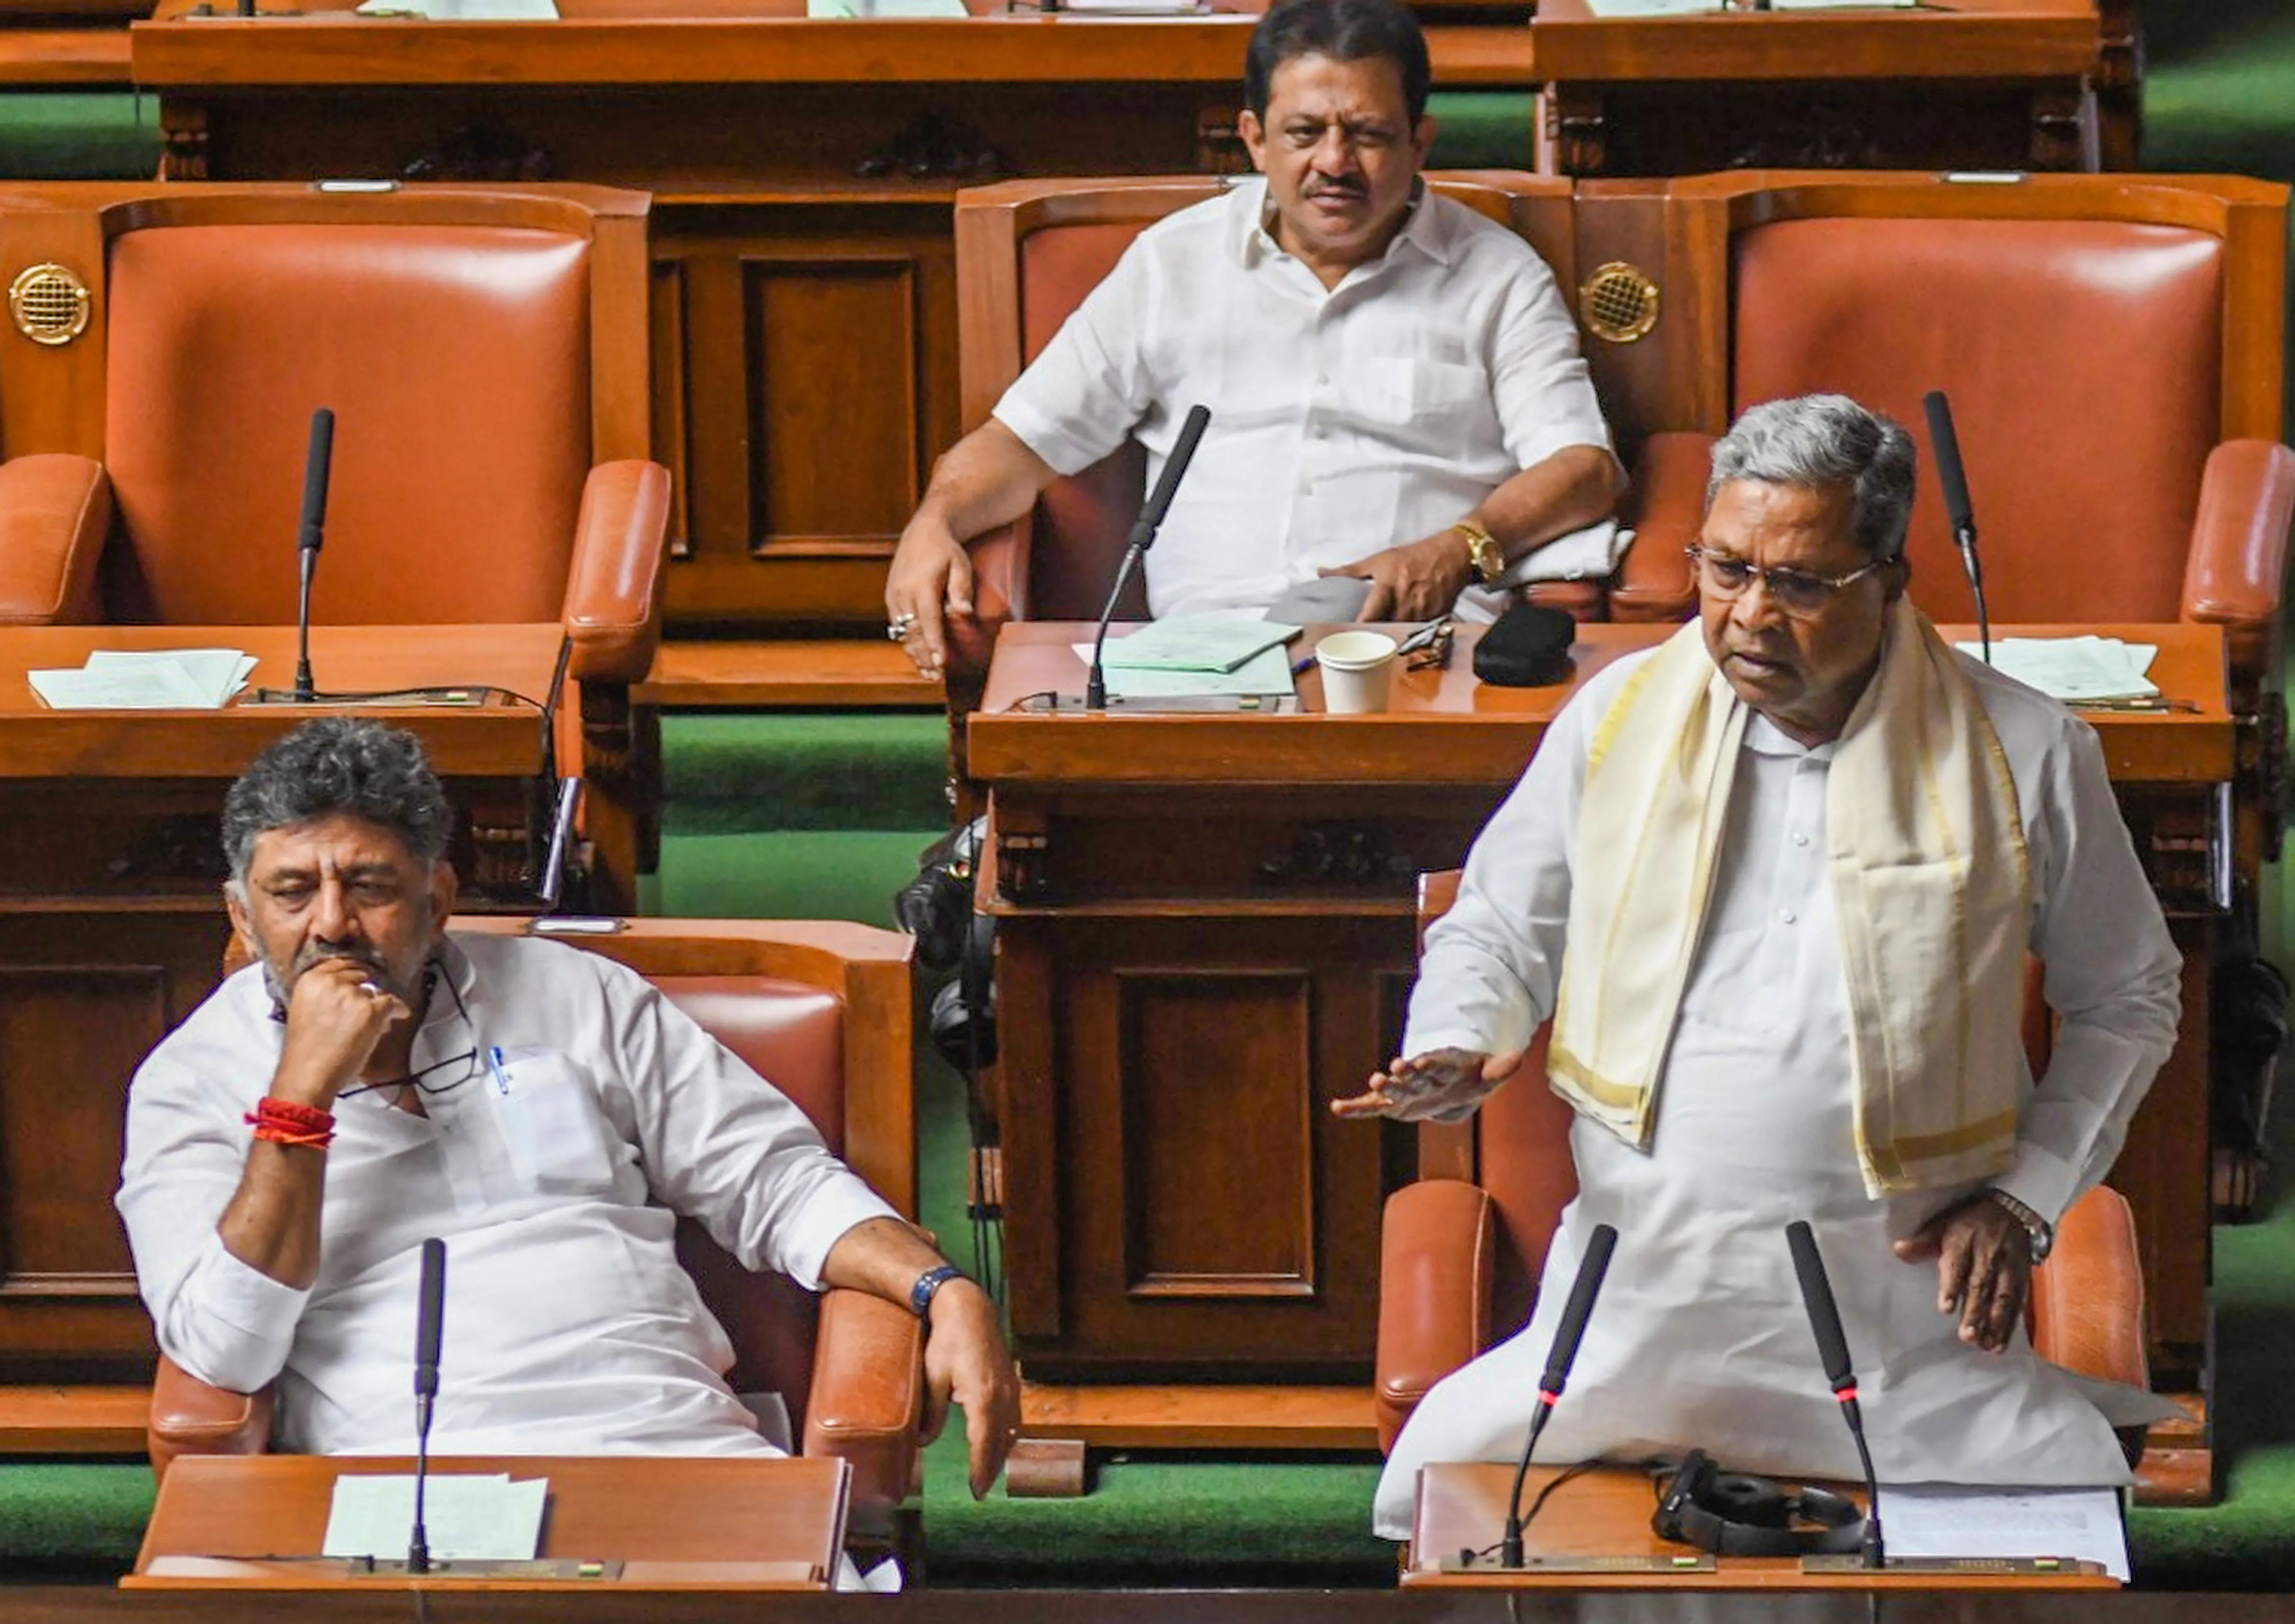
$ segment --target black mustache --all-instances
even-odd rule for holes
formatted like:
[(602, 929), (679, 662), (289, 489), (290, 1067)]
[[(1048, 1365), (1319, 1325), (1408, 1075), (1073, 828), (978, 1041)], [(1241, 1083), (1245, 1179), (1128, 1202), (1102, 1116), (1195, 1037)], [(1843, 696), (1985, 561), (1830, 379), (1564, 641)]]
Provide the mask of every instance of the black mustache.
[(334, 959), (347, 959), (380, 973), (387, 968), (380, 955), (371, 948), (351, 943), (329, 943), (322, 941), (308, 944), (298, 953), (293, 968), (298, 975), (321, 962)]
[(1368, 187), (1360, 183), (1350, 181), (1335, 181), (1308, 185), (1303, 194), (1311, 200), (1331, 193), (1358, 199), (1367, 196)]

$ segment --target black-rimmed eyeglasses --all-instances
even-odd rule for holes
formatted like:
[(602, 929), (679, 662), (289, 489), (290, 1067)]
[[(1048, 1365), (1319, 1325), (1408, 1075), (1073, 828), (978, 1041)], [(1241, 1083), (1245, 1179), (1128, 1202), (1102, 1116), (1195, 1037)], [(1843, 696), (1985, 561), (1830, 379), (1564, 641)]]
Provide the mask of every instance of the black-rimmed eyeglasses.
[(1760, 567), (1735, 556), (1692, 544), (1684, 550), (1700, 575), (1701, 588), (1723, 600), (1739, 597), (1758, 575), (1769, 597), (1788, 615), (1807, 619), (1819, 614), (1832, 603), (1836, 593), (1855, 582), (1899, 561), (1898, 556), (1876, 559), (1842, 575), (1827, 576), (1788, 567)]

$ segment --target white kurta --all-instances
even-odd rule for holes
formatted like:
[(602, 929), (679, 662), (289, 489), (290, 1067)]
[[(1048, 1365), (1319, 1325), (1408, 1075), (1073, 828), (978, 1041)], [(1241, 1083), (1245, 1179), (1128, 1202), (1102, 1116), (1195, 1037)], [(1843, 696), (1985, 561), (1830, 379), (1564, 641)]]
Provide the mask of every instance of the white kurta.
[[(1998, 1356), (1966, 1346), (1937, 1308), (1935, 1265), (1898, 1261), (1889, 1245), (1976, 1186), (1874, 1200), (1858, 1173), (1844, 986), (1825, 853), (1828, 746), (1808, 750), (1756, 715), (1746, 729), (1711, 904), (1661, 1084), (1654, 1136), (1646, 1154), (1580, 1118), (1571, 1136), (1581, 1187), (1555, 1236), (1529, 1327), (1434, 1387), (1400, 1438), (1376, 1495), (1376, 1530), (1407, 1538), (1417, 1469), (1428, 1461), (1513, 1458), (1521, 1449), (1536, 1383), (1588, 1235), (1601, 1221), (1618, 1228), (1618, 1245), (1571, 1381), (1539, 1445), (1544, 1460), (1636, 1459), (1700, 1447), (1732, 1470), (1856, 1478), (1859, 1466), (1818, 1359), (1782, 1230), (1796, 1218), (1813, 1223), (1845, 1324), (1877, 1471), (1883, 1481), (2063, 1484), (2124, 1481), (2127, 1470), (2097, 1397), (2018, 1342)], [(2014, 1166), (1993, 1182), (2053, 1220), (2106, 1171), (2176, 1032), (2180, 963), (2119, 817), (2093, 730), (2048, 698), (1968, 663), (2011, 768), (2033, 870), (2032, 947), (2046, 961), (2047, 1000), (2063, 1021), (2046, 1076), (2027, 1089)], [(1578, 804), (1590, 736), (1637, 659), (1604, 672), (1556, 722), (1521, 783), (1475, 844), (1456, 908), (1430, 932), (1404, 1048), (1413, 1054), (1451, 1046), (1499, 1053), (1523, 1043), (1552, 1008), (1563, 951)], [(2120, 1419), (2155, 1414), (2138, 1395)]]
[[(267, 1089), (284, 1037), (259, 967), (234, 975), (146, 1059), (131, 1088), (120, 1208), (161, 1348), (198, 1377), (245, 1391), (279, 1378), (282, 1447), (317, 1453), (400, 1453), (412, 1450), (412, 1365), (421, 1238), (444, 1236), (449, 1253), (441, 1381), (431, 1444), (437, 1453), (757, 1453), (769, 1449), (723, 1380), (732, 1351), (673, 1253), (675, 1212), (695, 1216), (747, 1267), (777, 1269), (815, 1287), (827, 1253), (849, 1227), (892, 1210), (828, 1152), (804, 1115), (633, 972), (601, 958), (548, 942), (474, 935), (452, 939), (412, 1065), (437, 1069), (420, 1118), (369, 1093), (339, 1101), (326, 1177), (320, 1274), (306, 1292), (274, 1282), (225, 1251), (215, 1225), (239, 1182), (251, 1131), (241, 1120)], [(510, 1086), (506, 1095), (485, 1058), (498, 1048)]]
[[(1264, 225), (1265, 183), (1255, 178), (1146, 229), (999, 402), (993, 414), (1056, 470), (1072, 475), (1136, 437), (1148, 451), (1152, 484), (1193, 404), (1207, 404), (1213, 419), (1145, 565), (1155, 616), (1266, 605), (1318, 572), (1443, 531), (1515, 474), (1572, 445), (1610, 446), (1569, 310), (1547, 265), (1512, 231), (1450, 200), (1426, 193), (1381, 259), (1352, 269), (1334, 290), (1278, 245)], [(1474, 586), (1460, 598), (1461, 611), (1486, 621), (1503, 600)]]

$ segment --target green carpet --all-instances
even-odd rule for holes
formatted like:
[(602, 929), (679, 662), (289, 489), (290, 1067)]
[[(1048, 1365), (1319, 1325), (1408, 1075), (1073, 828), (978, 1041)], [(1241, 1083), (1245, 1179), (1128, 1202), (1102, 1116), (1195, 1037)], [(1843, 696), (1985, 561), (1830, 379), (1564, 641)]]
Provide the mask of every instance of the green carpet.
[(157, 173), (161, 150), (156, 99), (122, 92), (91, 94), (41, 93), (0, 93), (0, 176), (20, 180), (89, 179), (147, 179)]
[(1526, 92), (1437, 92), (1429, 95), (1427, 111), (1436, 121), (1438, 130), (1428, 164), (1437, 168), (1529, 168), (1532, 163), (1533, 96)]
[(840, 713), (671, 714), (662, 718), (666, 831), (677, 835), (722, 835), (768, 830), (944, 830), (950, 813), (943, 787), (947, 769), (948, 724), (938, 713), (848, 711)]
[(25, 1581), (107, 1581), (132, 1565), (154, 1497), (155, 1484), (147, 1464), (11, 1464), (0, 1466), (0, 1577)]

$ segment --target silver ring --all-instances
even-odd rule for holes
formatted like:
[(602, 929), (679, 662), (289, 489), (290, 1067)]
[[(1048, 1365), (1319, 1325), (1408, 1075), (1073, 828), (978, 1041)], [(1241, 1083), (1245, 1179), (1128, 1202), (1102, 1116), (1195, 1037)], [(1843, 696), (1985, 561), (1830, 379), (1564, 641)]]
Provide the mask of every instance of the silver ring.
[(358, 990), (372, 997), (380, 997), (382, 993), (382, 989), (372, 980), (363, 980), (358, 985)]
[(893, 616), (887, 623), (886, 631), (888, 641), (894, 642), (902, 642), (916, 622), (917, 616), (911, 613), (902, 613)]

